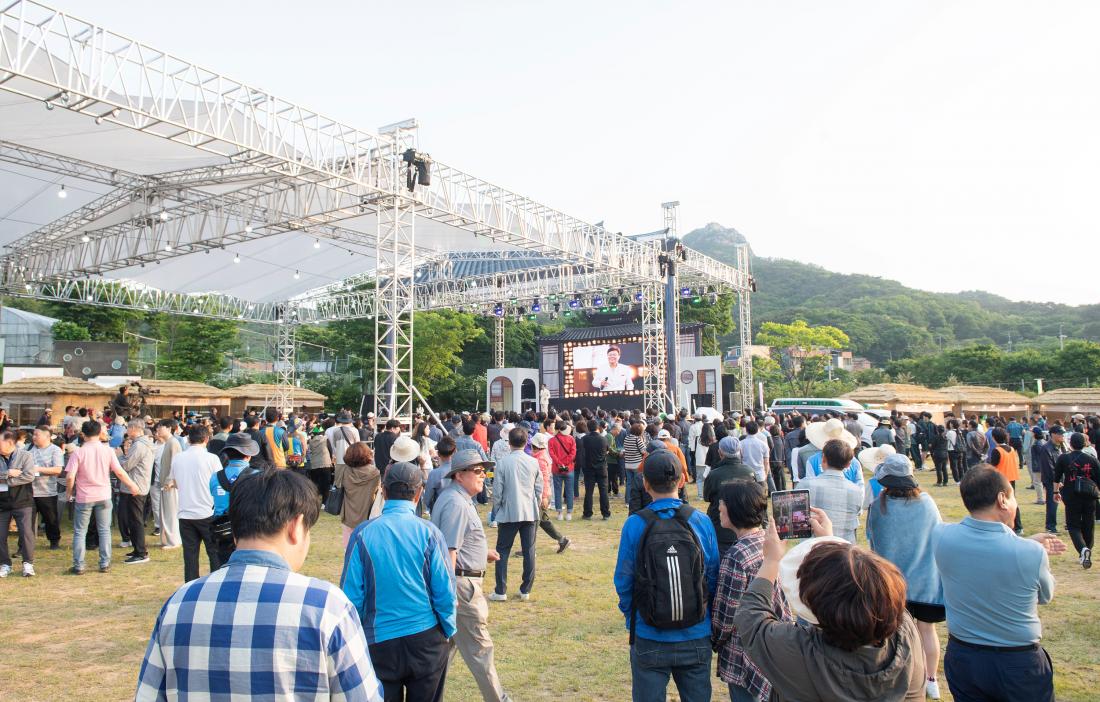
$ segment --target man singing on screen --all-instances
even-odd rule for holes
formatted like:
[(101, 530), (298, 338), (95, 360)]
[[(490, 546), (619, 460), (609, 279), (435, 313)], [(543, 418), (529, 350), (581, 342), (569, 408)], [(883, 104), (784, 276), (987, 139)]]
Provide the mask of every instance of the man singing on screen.
[(618, 345), (612, 344), (607, 348), (607, 364), (594, 369), (593, 384), (597, 389), (606, 392), (621, 392), (633, 390), (632, 369), (628, 366), (618, 364), (622, 350)]

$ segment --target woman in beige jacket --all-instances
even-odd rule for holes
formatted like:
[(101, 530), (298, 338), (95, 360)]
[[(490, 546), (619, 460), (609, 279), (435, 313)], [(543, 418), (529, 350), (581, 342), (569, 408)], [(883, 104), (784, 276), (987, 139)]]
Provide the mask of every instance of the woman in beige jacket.
[(173, 433), (174, 420), (163, 420), (157, 424), (155, 431), (156, 442), (164, 447), (158, 448), (159, 458), (157, 465), (157, 480), (160, 490), (160, 504), (159, 522), (161, 547), (165, 549), (174, 549), (182, 545), (179, 529), (178, 512), (178, 492), (174, 487), (170, 489), (166, 487), (172, 479), (172, 459), (182, 450)]
[(347, 546), (352, 531), (360, 524), (369, 518), (375, 502), (381, 499), (377, 494), (380, 484), (380, 472), (373, 464), (373, 450), (364, 442), (357, 442), (348, 447), (344, 455), (344, 463), (336, 466), (335, 485), (344, 489), (344, 497), (341, 515), (343, 538), (343, 546)]

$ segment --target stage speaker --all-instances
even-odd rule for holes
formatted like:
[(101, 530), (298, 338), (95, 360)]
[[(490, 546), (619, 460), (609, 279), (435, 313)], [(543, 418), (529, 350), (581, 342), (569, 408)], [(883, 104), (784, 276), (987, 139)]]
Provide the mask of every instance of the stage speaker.
[(63, 367), (65, 375), (85, 379), (100, 375), (128, 375), (128, 345), (120, 343), (82, 341), (53, 341), (53, 362)]
[(713, 393), (695, 393), (691, 395), (692, 408), (705, 407), (709, 407), (714, 408), (715, 406)]

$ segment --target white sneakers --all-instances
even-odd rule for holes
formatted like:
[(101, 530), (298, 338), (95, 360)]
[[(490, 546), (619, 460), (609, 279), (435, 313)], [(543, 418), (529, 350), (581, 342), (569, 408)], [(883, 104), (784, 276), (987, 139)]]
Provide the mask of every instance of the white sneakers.
[(557, 520), (561, 522), (564, 518), (563, 512), (560, 509), (557, 513)]
[(572, 512), (567, 512), (566, 515), (566, 521), (571, 521), (572, 519)]
[(931, 679), (926, 681), (926, 697), (935, 700), (941, 699), (941, 696), (937, 680)]
[(10, 565), (0, 565), (0, 578), (4, 578), (8, 577), (11, 573), (12, 569)]
[(487, 600), (495, 602), (505, 602), (508, 598), (506, 594), (498, 594), (493, 592), (488, 595)]
[(23, 577), (31, 577), (35, 576), (35, 570), (33, 564), (25, 562), (22, 565), (22, 573)]
[(1079, 561), (1084, 569), (1090, 569), (1092, 564), (1091, 557), (1091, 549), (1087, 547), (1083, 547), (1081, 552)]
[(524, 601), (524, 602), (528, 601), (530, 597), (530, 593), (526, 593), (520, 592), (517, 596), (520, 601)]

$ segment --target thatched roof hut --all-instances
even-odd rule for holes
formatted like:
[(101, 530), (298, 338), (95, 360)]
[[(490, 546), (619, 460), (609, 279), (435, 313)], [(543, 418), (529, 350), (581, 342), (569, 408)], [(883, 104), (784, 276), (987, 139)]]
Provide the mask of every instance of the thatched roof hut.
[(52, 409), (52, 419), (55, 426), (60, 424), (65, 413), (65, 407), (70, 405), (101, 410), (113, 394), (111, 390), (77, 378), (63, 376), (26, 378), (0, 385), (0, 406), (6, 408), (15, 426), (33, 426), (46, 408)]
[(1100, 388), (1064, 388), (1049, 391), (1037, 396), (1033, 401), (1039, 411), (1047, 415), (1060, 416), (1058, 415), (1068, 416), (1079, 413), (1084, 414), (1100, 414)]
[[(206, 411), (216, 407), (224, 414), (228, 413), (231, 403), (229, 391), (195, 381), (162, 380), (156, 379), (142, 379), (140, 384), (154, 392), (148, 396), (147, 403), (148, 413), (155, 418), (171, 416), (173, 410), (179, 409), (183, 412), (190, 410)], [(114, 390), (118, 390), (117, 385)]]
[(973, 414), (1022, 415), (1027, 413), (1033, 403), (1033, 399), (1021, 394), (995, 387), (968, 385), (955, 385), (938, 389), (940, 392), (950, 397), (956, 415)]
[[(241, 386), (230, 388), (225, 391), (231, 399), (231, 414), (239, 417), (247, 408), (260, 408), (266, 406), (277, 390), (277, 386), (273, 384), (247, 384)], [(294, 387), (291, 392), (291, 404), (295, 411), (319, 411), (323, 409), (326, 396), (306, 388)]]
[(871, 408), (895, 410), (905, 413), (929, 412), (938, 420), (942, 420), (943, 414), (951, 409), (951, 399), (935, 390), (919, 385), (895, 383), (885, 383), (863, 386), (842, 396)]

